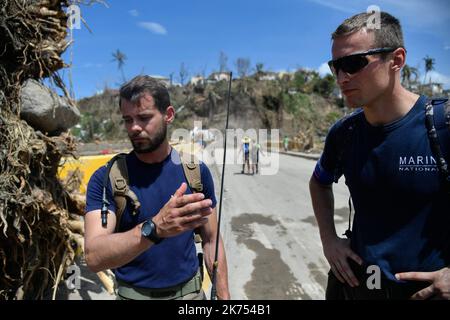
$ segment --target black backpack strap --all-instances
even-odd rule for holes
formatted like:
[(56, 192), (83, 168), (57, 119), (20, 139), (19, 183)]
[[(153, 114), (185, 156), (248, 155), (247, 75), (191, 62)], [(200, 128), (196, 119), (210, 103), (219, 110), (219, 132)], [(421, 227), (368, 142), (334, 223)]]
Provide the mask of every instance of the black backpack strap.
[[(442, 152), (441, 145), (442, 143), (446, 143), (450, 134), (450, 102), (446, 99), (435, 99), (427, 101), (425, 108), (425, 122), (431, 149), (437, 164), (444, 189), (447, 193), (450, 193), (450, 174), (448, 165)], [(449, 130), (445, 130), (446, 127)], [(444, 132), (441, 135), (440, 132)]]
[[(338, 131), (336, 135), (336, 141), (337, 159), (335, 168), (334, 173), (334, 182), (337, 183), (340, 176), (343, 174), (344, 170), (346, 152), (348, 148), (352, 141), (357, 124), (357, 111), (355, 111), (341, 119), (342, 124)], [(349, 208), (349, 212), (348, 227), (344, 234), (349, 240), (351, 237), (351, 232), (352, 210), (352, 200), (350, 195), (348, 201)]]

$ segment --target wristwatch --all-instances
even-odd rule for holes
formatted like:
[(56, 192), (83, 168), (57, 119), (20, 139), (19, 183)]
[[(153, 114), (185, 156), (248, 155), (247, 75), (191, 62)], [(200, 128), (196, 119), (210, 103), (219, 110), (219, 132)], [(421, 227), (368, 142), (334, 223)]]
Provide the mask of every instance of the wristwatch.
[(156, 232), (156, 225), (150, 218), (143, 223), (141, 230), (141, 235), (152, 241), (155, 244), (159, 244), (164, 238), (159, 237)]

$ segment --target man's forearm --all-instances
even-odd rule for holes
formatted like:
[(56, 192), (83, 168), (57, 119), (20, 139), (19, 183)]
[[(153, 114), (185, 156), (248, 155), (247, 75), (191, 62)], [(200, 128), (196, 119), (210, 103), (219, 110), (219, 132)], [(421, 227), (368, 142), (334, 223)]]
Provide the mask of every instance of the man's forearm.
[(219, 248), (219, 252), (217, 282), (217, 294), (218, 298), (222, 300), (226, 299), (226, 300), (230, 298), (229, 295), (228, 279), (228, 275), (227, 262), (222, 240), (220, 240)]
[[(222, 239), (220, 237), (219, 248), (218, 264), (217, 268), (216, 281), (217, 297), (220, 299), (229, 299), (228, 274), (227, 263), (226, 256)], [(203, 248), (205, 253), (204, 257), (208, 273), (212, 282), (213, 276), (214, 258), (215, 250), (215, 243), (211, 242), (205, 244)]]
[(310, 181), (310, 191), (314, 213), (318, 223), (322, 243), (328, 239), (333, 238), (337, 236), (335, 227), (334, 218), (334, 198), (332, 188), (332, 186), (326, 186), (319, 184), (315, 177), (313, 176)]
[(143, 252), (151, 246), (152, 242), (141, 236), (141, 224), (126, 232), (98, 236), (92, 239), (86, 239), (85, 245), (86, 255), (86, 262), (89, 268), (93, 271), (98, 272), (103, 270), (116, 268), (124, 265), (133, 260), (137, 256)]

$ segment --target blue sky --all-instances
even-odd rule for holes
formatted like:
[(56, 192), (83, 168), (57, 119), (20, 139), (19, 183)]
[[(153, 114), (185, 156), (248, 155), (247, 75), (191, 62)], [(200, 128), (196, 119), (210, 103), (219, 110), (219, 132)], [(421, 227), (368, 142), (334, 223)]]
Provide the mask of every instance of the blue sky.
[(240, 57), (250, 59), (252, 67), (257, 63), (263, 63), (266, 69), (272, 71), (293, 71), (300, 67), (318, 70), (323, 73), (328, 70), (324, 63), (330, 59), (330, 35), (345, 18), (366, 10), (371, 5), (375, 5), (399, 18), (403, 27), (405, 42), (408, 52), (407, 63), (420, 69), (423, 78), (424, 58), (427, 54), (436, 59), (435, 70), (431, 75), (432, 80), (443, 82), (446, 88), (450, 88), (450, 2), (446, 0), (411, 0), (407, 1), (385, 0), (380, 1), (352, 0), (341, 1), (333, 0), (177, 0), (131, 0), (127, 1), (109, 0), (106, 7), (101, 4), (80, 7), (82, 16), (93, 33), (82, 23), (80, 29), (73, 29), (73, 44), (64, 55), (64, 60), (73, 66), (62, 73), (67, 83), (70, 72), (76, 99), (94, 94), (106, 86), (118, 87), (122, 77), (111, 55), (119, 48), (127, 57), (123, 71), (127, 79), (141, 73), (168, 77), (172, 72), (177, 82), (181, 63), (185, 64), (190, 76), (218, 70), (220, 51), (224, 52), (228, 58), (228, 67), (235, 72), (235, 60)]

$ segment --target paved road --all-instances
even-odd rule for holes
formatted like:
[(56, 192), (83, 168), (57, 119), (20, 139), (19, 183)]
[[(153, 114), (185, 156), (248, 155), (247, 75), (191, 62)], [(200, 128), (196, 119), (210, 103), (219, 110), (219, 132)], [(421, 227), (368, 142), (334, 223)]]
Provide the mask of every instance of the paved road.
[[(253, 175), (241, 174), (242, 167), (238, 165), (227, 165), (225, 171), (225, 188), (222, 213), (222, 233), (227, 251), (231, 294), (234, 299), (323, 299), (328, 269), (328, 265), (323, 255), (321, 245), (309, 195), (308, 182), (315, 164), (313, 160), (279, 154), (279, 169), (276, 175)], [(336, 216), (337, 230), (341, 233), (345, 232), (348, 215), (348, 193), (344, 182), (334, 186), (336, 206)], [(218, 189), (220, 185), (216, 183)]]

